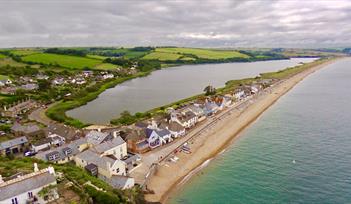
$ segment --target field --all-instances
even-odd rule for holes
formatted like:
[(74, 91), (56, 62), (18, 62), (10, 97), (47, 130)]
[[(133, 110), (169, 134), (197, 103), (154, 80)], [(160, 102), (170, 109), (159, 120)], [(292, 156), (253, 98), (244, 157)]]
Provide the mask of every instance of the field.
[(3, 59), (7, 57), (8, 56), (6, 56), (2, 54), (0, 54), (0, 59)]
[(73, 69), (82, 69), (87, 67), (88, 68), (93, 68), (98, 65), (102, 63), (102, 60), (88, 58), (75, 56), (63, 55), (55, 54), (41, 53), (39, 54), (34, 54), (22, 57), (22, 60), (26, 62), (38, 63), (42, 64), (46, 64), (50, 65), (50, 64), (54, 65), (56, 64), (62, 67)]
[(27, 65), (27, 64), (22, 63), (14, 61), (12, 58), (0, 58), (0, 67), (6, 66), (8, 65), (14, 67), (23, 67)]
[(108, 63), (103, 63), (101, 64), (100, 64), (94, 67), (95, 69), (104, 70), (112, 70), (120, 67), (117, 65), (112, 64)]
[(0, 75), (0, 80), (6, 80), (10, 77), (4, 75)]
[(153, 52), (144, 56), (143, 58), (142, 56), (142, 59), (151, 60), (156, 60), (156, 59), (161, 61), (172, 60), (177, 60), (183, 56), (184, 55), (173, 53), (161, 52), (155, 51), (157, 52)]
[(249, 56), (236, 51), (226, 50), (203, 49), (193, 48), (158, 48), (157, 47), (156, 52), (171, 53), (184, 54), (188, 54), (197, 56), (198, 58), (209, 59), (218, 59), (237, 58), (249, 58)]
[(41, 52), (34, 50), (13, 50), (9, 52), (12, 54), (18, 56), (25, 56), (39, 53)]
[(92, 52), (94, 54), (92, 55), (97, 55), (120, 54), (124, 57), (128, 59), (140, 58), (141, 57), (149, 53), (149, 51), (136, 51), (126, 48), (122, 48), (112, 49), (113, 48), (109, 49), (100, 50)]

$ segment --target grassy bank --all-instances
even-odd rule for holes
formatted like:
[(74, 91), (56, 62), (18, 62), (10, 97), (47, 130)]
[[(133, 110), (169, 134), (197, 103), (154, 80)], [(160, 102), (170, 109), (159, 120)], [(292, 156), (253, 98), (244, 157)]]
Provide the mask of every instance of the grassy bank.
[(76, 119), (69, 117), (66, 115), (66, 111), (76, 108), (83, 105), (87, 104), (87, 102), (91, 101), (97, 98), (99, 94), (103, 92), (107, 89), (114, 87), (119, 84), (131, 79), (148, 75), (151, 72), (141, 72), (133, 76), (120, 78), (116, 79), (103, 84), (96, 90), (95, 91), (91, 91), (87, 90), (84, 95), (84, 96), (79, 95), (79, 94), (74, 98), (70, 100), (63, 100), (57, 103), (51, 107), (46, 111), (46, 115), (50, 118), (59, 122), (61, 122), (67, 125), (74, 126), (72, 127), (82, 128), (88, 125)]
[[(128, 190), (124, 190), (114, 189), (103, 181), (89, 174), (84, 170), (70, 163), (64, 164), (51, 164), (32, 158), (19, 158), (13, 159), (5, 157), (0, 157), (0, 173), (3, 177), (7, 177), (15, 174), (20, 172), (29, 173), (33, 172), (33, 163), (36, 162), (40, 169), (48, 167), (50, 165), (54, 167), (56, 172), (61, 172), (64, 176), (64, 180), (58, 183), (58, 189), (64, 189), (59, 187), (63, 185), (68, 182), (72, 182), (73, 186), (69, 189), (74, 191), (80, 198), (80, 203), (89, 203), (89, 199), (94, 200), (94, 203), (100, 203), (98, 204), (107, 203), (144, 203), (143, 195), (141, 189), (137, 186), (133, 188)], [(94, 185), (105, 190), (105, 192), (98, 191), (94, 188), (92, 189), (84, 184), (89, 181)]]
[[(322, 58), (313, 62), (299, 65), (274, 72), (263, 73), (259, 76), (254, 78), (248, 78), (236, 80), (231, 80), (227, 82), (224, 87), (217, 89), (217, 94), (225, 94), (229, 93), (233, 91), (241, 85), (250, 84), (256, 81), (264, 79), (275, 79), (282, 80), (290, 77), (312, 67), (322, 64), (334, 58)], [(200, 94), (194, 96), (177, 101), (170, 104), (153, 109), (148, 111), (144, 113), (137, 113), (134, 115), (126, 115), (128, 116), (123, 115), (119, 118), (111, 120), (111, 124), (117, 125), (122, 124), (126, 125), (158, 115), (165, 114), (165, 110), (170, 107), (177, 108), (184, 105), (197, 99), (204, 98), (206, 94)]]

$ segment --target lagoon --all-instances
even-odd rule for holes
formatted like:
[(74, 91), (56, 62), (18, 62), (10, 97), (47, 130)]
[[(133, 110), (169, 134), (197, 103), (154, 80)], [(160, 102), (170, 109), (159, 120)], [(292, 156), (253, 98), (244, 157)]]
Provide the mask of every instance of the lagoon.
[(275, 71), (298, 65), (300, 62), (307, 63), (316, 60), (316, 58), (292, 58), (287, 60), (257, 61), (259, 62), (239, 63), (205, 64), (197, 65), (185, 65), (158, 70), (145, 77), (133, 79), (118, 85), (101, 93), (95, 100), (89, 102), (85, 105), (69, 111), (66, 114), (71, 117), (76, 118), (86, 123), (101, 124), (107, 124), (112, 119), (118, 117), (120, 113), (127, 109), (130, 113), (142, 112), (186, 98), (195, 95), (200, 94), (207, 85), (211, 85), (218, 88), (224, 86), (227, 81), (235, 79), (239, 79), (258, 76), (261, 73)]

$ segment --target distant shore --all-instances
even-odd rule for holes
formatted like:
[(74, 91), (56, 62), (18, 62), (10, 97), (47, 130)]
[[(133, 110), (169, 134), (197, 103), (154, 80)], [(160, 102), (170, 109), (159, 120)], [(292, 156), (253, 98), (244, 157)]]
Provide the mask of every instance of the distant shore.
[(177, 153), (176, 156), (180, 159), (176, 162), (167, 162), (160, 165), (157, 169), (156, 173), (152, 176), (147, 185), (148, 189), (154, 192), (153, 194), (146, 194), (146, 200), (150, 202), (166, 202), (169, 197), (174, 193), (192, 176), (201, 168), (200, 166), (208, 163), (207, 161), (220, 153), (231, 144), (234, 138), (243, 130), (253, 122), (266, 110), (272, 105), (281, 97), (307, 76), (329, 64), (333, 63), (339, 58), (336, 58), (312, 67), (301, 72), (287, 79), (285, 79), (260, 95), (253, 98), (247, 106), (230, 112), (230, 114), (215, 125), (208, 131), (204, 132), (201, 136), (197, 137), (190, 142), (191, 154)]

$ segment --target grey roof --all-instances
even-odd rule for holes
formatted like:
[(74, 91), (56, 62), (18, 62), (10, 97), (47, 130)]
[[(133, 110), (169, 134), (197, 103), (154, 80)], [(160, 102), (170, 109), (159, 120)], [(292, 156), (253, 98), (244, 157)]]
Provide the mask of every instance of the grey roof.
[(132, 179), (130, 177), (115, 175), (114, 175), (110, 178), (106, 178), (103, 176), (99, 176), (101, 175), (97, 176), (102, 180), (103, 180), (113, 187), (116, 188), (124, 188), (128, 179)]
[(89, 164), (91, 163), (97, 165), (99, 168), (108, 169), (106, 168), (114, 164), (116, 160), (115, 160), (110, 157), (106, 157), (106, 156), (101, 157), (95, 152), (89, 149), (87, 150), (82, 152), (76, 155), (76, 158), (78, 158), (85, 161)]
[(97, 152), (102, 153), (113, 148), (123, 144), (124, 143), (126, 142), (119, 136), (113, 139), (114, 140), (104, 142), (94, 147), (94, 148)]
[(86, 136), (88, 143), (95, 145), (97, 145), (103, 142), (105, 139), (109, 134), (109, 133), (100, 132), (96, 131), (90, 131)]
[(167, 129), (174, 132), (179, 132), (184, 130), (185, 128), (177, 122), (176, 121), (172, 121), (168, 123), (166, 122), (161, 123), (159, 127), (165, 129), (169, 128)]
[(156, 133), (161, 137), (171, 134), (169, 130), (165, 129), (160, 129), (162, 130), (155, 130)]
[[(46, 156), (52, 154), (52, 152), (58, 152), (60, 156), (60, 159), (63, 159), (67, 157), (68, 156), (75, 155), (79, 153), (79, 146), (88, 142), (86, 140), (85, 138), (80, 138), (80, 139), (72, 141), (71, 143), (67, 143), (63, 145), (53, 149), (41, 152), (40, 152), (34, 156), (37, 158), (46, 161), (48, 161)], [(69, 150), (66, 148), (70, 148), (72, 151), (72, 153), (68, 155), (65, 154), (65, 151)]]
[(22, 125), (18, 123), (15, 123), (11, 128), (12, 131), (17, 132), (22, 132), (26, 134), (28, 134), (39, 131), (40, 130), (39, 126), (30, 124), (31, 125)]
[(13, 147), (19, 145), (24, 144), (28, 142), (27, 138), (24, 135), (23, 137), (19, 137), (11, 140), (5, 141), (1, 143), (0, 144), (0, 150), (5, 150), (5, 149)]
[[(4, 183), (0, 184), (0, 201), (2, 201), (26, 192), (31, 191), (38, 188), (43, 187), (50, 184), (54, 182), (56, 182), (55, 176), (47, 171), (45, 172), (36, 174), (32, 174), (34, 175), (27, 178), (23, 178), (21, 181), (20, 179), (16, 182), (12, 182), (8, 184)], [(22, 177), (26, 177), (26, 174), (25, 176)]]

